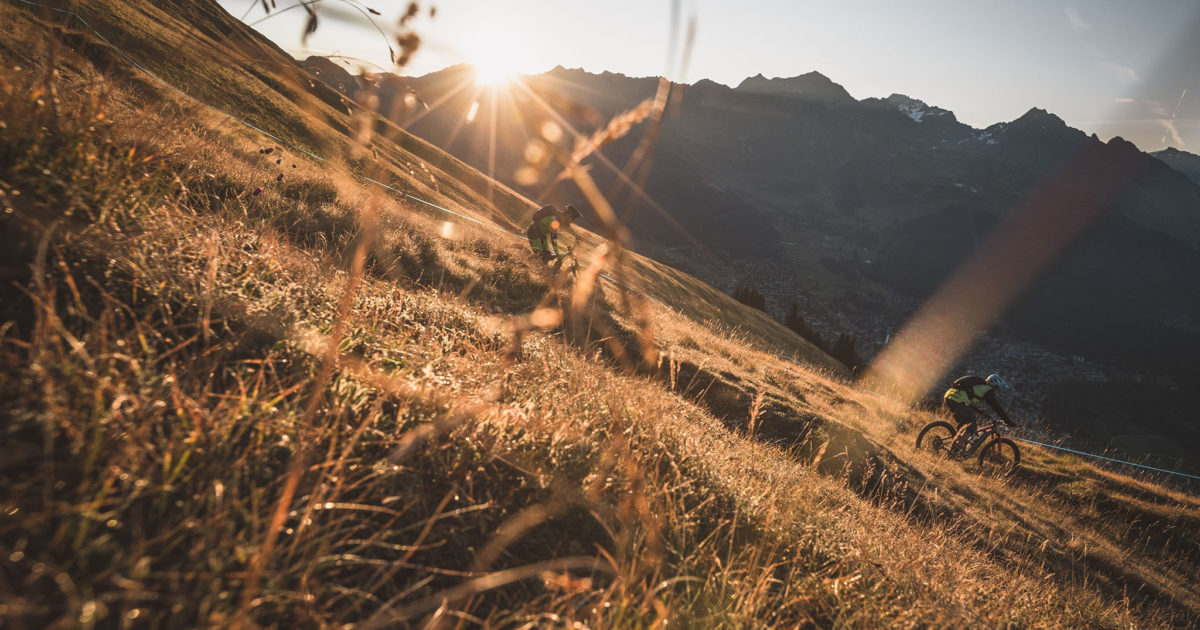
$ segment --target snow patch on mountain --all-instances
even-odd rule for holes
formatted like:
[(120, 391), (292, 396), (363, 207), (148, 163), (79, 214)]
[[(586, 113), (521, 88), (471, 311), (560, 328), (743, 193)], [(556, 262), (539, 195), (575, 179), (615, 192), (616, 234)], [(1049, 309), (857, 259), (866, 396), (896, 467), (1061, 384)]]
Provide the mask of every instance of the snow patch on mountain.
[(920, 123), (925, 114), (926, 110), (916, 104), (901, 104), (898, 108), (899, 110), (909, 116), (913, 121)]
[(953, 114), (947, 110), (934, 106), (930, 106), (923, 101), (899, 94), (893, 94), (884, 101), (896, 107), (900, 111), (916, 122), (920, 123), (925, 120), (935, 118), (939, 118), (950, 115), (953, 120)]
[(975, 139), (990, 145), (994, 145), (998, 143), (997, 136), (1003, 135), (1009, 124), (1007, 123), (997, 123), (983, 130), (979, 130), (972, 134)]
[(944, 116), (947, 112), (943, 110), (929, 108), (923, 103), (919, 101), (914, 103), (902, 104), (898, 105), (899, 110), (909, 116), (910, 118), (919, 123), (926, 117), (937, 117)]

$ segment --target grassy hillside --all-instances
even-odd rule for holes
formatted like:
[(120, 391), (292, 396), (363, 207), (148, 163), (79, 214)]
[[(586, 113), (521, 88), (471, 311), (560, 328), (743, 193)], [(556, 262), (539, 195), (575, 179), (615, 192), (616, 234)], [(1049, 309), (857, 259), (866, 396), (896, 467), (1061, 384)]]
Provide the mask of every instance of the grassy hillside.
[[(561, 278), (533, 263), (519, 239), (361, 182), (362, 173), (455, 211), (512, 230), (530, 206), (502, 188), (489, 204), (486, 178), (404, 133), (361, 141), (357, 126), (387, 131), (305, 78), (279, 54), (208, 3), (93, 2), (86, 19), (150, 69), (201, 99), (336, 161), (326, 164), (278, 147), (257, 133), (147, 79), (76, 23), (20, 5), (0, 4), (0, 213), (4, 283), (0, 288), (0, 388), (4, 457), (0, 459), (0, 610), (8, 626), (265, 626), (910, 627), (1172, 627), (1200, 623), (1200, 501), (1186, 494), (1027, 448), (1020, 473), (1000, 480), (915, 451), (910, 444), (927, 415), (846, 384), (839, 367), (773, 322), (683, 274), (636, 256), (617, 270), (590, 266), (600, 239), (588, 235), (579, 279)], [(607, 282), (588, 282), (594, 268), (639, 286), (655, 299), (632, 299)]]

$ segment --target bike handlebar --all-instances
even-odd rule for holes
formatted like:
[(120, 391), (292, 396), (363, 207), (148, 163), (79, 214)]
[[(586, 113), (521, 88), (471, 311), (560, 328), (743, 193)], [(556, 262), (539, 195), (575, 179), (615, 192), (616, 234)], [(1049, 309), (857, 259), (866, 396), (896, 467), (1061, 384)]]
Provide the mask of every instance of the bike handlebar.
[(987, 426), (997, 433), (1003, 435), (1011, 432), (1015, 427), (1015, 426), (997, 417), (993, 417), (984, 415), (984, 418), (990, 422)]
[[(977, 409), (976, 412), (985, 420), (989, 422), (988, 426), (998, 433), (1007, 433), (1012, 430), (1015, 425), (994, 415), (984, 413)], [(976, 422), (977, 427), (981, 422)]]

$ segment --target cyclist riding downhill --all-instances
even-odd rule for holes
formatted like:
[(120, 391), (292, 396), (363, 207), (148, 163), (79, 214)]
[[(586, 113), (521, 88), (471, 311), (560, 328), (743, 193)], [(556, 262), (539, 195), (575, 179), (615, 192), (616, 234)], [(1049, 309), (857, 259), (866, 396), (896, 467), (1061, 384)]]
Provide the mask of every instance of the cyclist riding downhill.
[(582, 216), (580, 212), (575, 206), (568, 203), (562, 211), (552, 204), (548, 204), (533, 213), (532, 222), (527, 229), (527, 234), (532, 252), (544, 262), (548, 262), (571, 251), (573, 247), (560, 251), (558, 239), (560, 233), (565, 228), (577, 242), (578, 236), (573, 228), (573, 223)]
[(950, 450), (951, 455), (958, 455), (968, 448), (967, 444), (971, 437), (976, 434), (977, 417), (982, 411), (976, 406), (985, 402), (1008, 427), (1017, 427), (998, 401), (997, 392), (1002, 389), (1013, 390), (1007, 381), (997, 374), (991, 374), (986, 379), (973, 375), (966, 375), (955, 380), (943, 396), (944, 403), (958, 425), (954, 440)]

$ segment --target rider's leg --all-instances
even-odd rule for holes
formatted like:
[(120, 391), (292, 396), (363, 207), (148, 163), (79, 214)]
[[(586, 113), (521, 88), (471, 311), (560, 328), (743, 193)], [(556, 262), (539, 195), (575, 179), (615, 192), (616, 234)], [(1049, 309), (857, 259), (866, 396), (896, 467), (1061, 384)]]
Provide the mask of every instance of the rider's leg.
[(550, 259), (549, 244), (547, 237), (541, 232), (536, 223), (528, 228), (526, 234), (531, 248), (535, 256), (541, 260), (546, 261)]
[(971, 406), (947, 399), (946, 405), (958, 425), (958, 429), (956, 433), (950, 449), (951, 454), (957, 454), (965, 445), (970, 436), (975, 432), (975, 424), (977, 412)]
[(959, 426), (950, 449), (951, 454), (958, 455), (965, 449), (970, 438), (976, 431), (976, 423), (967, 423)]
[(528, 233), (530, 246), (535, 256), (544, 262), (553, 258), (552, 254), (548, 251), (548, 243), (545, 237), (536, 233), (531, 229)]

